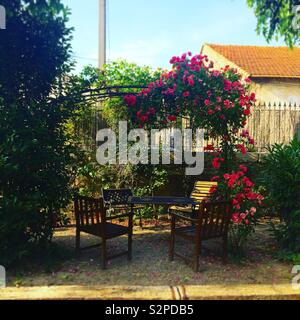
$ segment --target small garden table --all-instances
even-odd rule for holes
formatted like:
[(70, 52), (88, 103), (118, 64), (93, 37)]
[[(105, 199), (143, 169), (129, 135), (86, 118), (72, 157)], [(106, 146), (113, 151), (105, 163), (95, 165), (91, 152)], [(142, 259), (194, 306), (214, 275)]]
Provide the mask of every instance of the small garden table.
[(155, 196), (153, 197), (131, 197), (128, 199), (128, 203), (132, 205), (167, 205), (169, 206), (174, 205), (189, 206), (187, 205), (195, 206), (200, 204), (202, 203), (194, 199), (186, 197), (173, 197), (159, 196)]
[(191, 206), (194, 210), (195, 206), (201, 204), (201, 202), (189, 197), (176, 197), (164, 196), (134, 197), (134, 196), (128, 198), (128, 202), (131, 206), (131, 210), (133, 214), (134, 210), (134, 206), (137, 205), (158, 205), (167, 206), (169, 207), (174, 205), (183, 206)]

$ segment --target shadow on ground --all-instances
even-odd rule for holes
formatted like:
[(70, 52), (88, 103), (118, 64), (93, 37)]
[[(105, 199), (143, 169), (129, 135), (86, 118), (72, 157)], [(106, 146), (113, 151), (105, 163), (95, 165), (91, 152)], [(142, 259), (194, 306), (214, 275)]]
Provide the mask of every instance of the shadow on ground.
[[(216, 241), (206, 242), (201, 259), (200, 272), (196, 273), (180, 259), (175, 259), (174, 263), (168, 260), (169, 234), (169, 226), (155, 228), (150, 225), (143, 230), (136, 226), (134, 231), (133, 254), (133, 261), (129, 263), (125, 256), (109, 262), (108, 270), (102, 271), (100, 263), (100, 248), (84, 251), (78, 259), (74, 254), (75, 230), (71, 228), (58, 230), (55, 235), (54, 241), (72, 251), (72, 257), (61, 263), (59, 267), (47, 273), (42, 270), (27, 272), (21, 275), (8, 277), (8, 286), (19, 286), (23, 287), (32, 286), (86, 285), (101, 286), (151, 286), (200, 285), (266, 284), (290, 284), (292, 277), (291, 273), (292, 265), (280, 262), (273, 258), (275, 244), (268, 234), (266, 225), (261, 224), (258, 228), (256, 233), (249, 242), (248, 255), (243, 261), (231, 260), (228, 265), (223, 266), (220, 256), (220, 243)], [(116, 253), (126, 248), (127, 237), (110, 240), (108, 247), (110, 253)], [(178, 240), (176, 249), (186, 255), (191, 254), (193, 248), (186, 241)], [(97, 244), (98, 239), (88, 235), (82, 235), (82, 246)]]

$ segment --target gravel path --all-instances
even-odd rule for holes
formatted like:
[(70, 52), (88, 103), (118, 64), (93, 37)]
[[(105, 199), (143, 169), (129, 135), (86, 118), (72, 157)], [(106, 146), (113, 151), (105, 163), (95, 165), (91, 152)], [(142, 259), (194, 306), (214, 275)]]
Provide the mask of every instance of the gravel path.
[[(125, 256), (109, 262), (108, 270), (102, 271), (100, 264), (100, 248), (83, 252), (80, 258), (76, 258), (73, 254), (75, 238), (75, 228), (70, 228), (58, 230), (55, 235), (54, 241), (69, 249), (72, 253), (72, 257), (61, 262), (59, 267), (47, 272), (40, 268), (33, 269), (24, 273), (15, 275), (8, 274), (8, 286), (14, 287), (77, 285), (92, 286), (168, 286), (191, 285), (241, 285), (246, 284), (281, 285), (287, 285), (291, 283), (292, 276), (291, 272), (292, 264), (284, 263), (278, 261), (271, 256), (276, 249), (275, 244), (268, 234), (264, 225), (259, 226), (255, 235), (249, 242), (248, 256), (242, 261), (231, 260), (228, 265), (224, 266), (221, 261), (220, 254), (220, 244), (216, 241), (206, 243), (201, 259), (200, 272), (195, 274), (192, 269), (181, 260), (176, 258), (174, 262), (169, 262), (168, 257), (169, 233), (169, 225), (162, 223), (157, 227), (151, 223), (143, 230), (136, 226), (134, 231), (133, 252), (133, 261), (129, 264)], [(127, 241), (126, 237), (110, 240), (108, 247), (110, 252), (115, 252), (126, 247)], [(192, 249), (186, 242), (178, 240), (176, 249), (188, 255)], [(81, 241), (84, 246), (97, 243), (98, 239), (84, 234)]]

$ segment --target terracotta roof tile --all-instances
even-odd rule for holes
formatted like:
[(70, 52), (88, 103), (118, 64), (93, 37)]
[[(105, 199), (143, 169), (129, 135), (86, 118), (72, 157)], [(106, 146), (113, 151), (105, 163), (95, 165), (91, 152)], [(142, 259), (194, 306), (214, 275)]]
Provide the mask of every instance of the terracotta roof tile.
[(300, 48), (289, 49), (288, 47), (252, 46), (219, 45), (211, 44), (207, 44), (207, 45), (226, 58), (248, 73), (253, 77), (269, 77), (288, 78), (300, 78)]

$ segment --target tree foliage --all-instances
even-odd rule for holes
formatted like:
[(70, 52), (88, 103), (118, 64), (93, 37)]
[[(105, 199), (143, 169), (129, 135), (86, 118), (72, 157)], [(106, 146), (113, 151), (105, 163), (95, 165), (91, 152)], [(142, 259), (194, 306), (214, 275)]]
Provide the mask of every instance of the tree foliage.
[[(128, 62), (123, 60), (119, 60), (106, 65), (103, 73), (100, 74), (98, 81), (98, 85), (119, 86), (147, 86), (147, 84), (156, 80), (160, 77), (161, 70), (153, 71), (150, 67), (146, 66), (139, 66), (133, 63)], [(106, 120), (111, 127), (115, 128), (120, 119), (124, 120), (128, 118), (127, 111), (123, 99), (112, 99), (114, 100), (109, 100), (105, 103), (104, 112), (104, 116)], [(127, 89), (131, 92), (137, 90)]]
[(76, 86), (70, 86), (70, 80), (67, 75), (71, 68), (70, 58), (71, 54), (70, 43), (72, 30), (66, 26), (68, 19), (68, 11), (59, 0), (2, 0), (7, 13), (7, 30), (1, 31), (0, 44), (0, 114), (0, 191), (2, 196), (0, 200), (0, 263), (5, 264), (13, 262), (26, 255), (35, 248), (44, 248), (52, 237), (53, 221), (59, 217), (70, 196), (69, 185), (71, 174), (72, 150), (65, 132), (65, 126), (73, 113), (74, 101), (65, 97), (72, 93), (75, 97)]
[(258, 20), (257, 28), (257, 32), (265, 37), (268, 42), (275, 38), (276, 39), (282, 36), (286, 44), (290, 47), (292, 47), (299, 44), (300, 28), (299, 17), (300, 7), (298, 10), (297, 8), (300, 4), (299, 0), (247, 0), (249, 6), (254, 8), (255, 14)]

